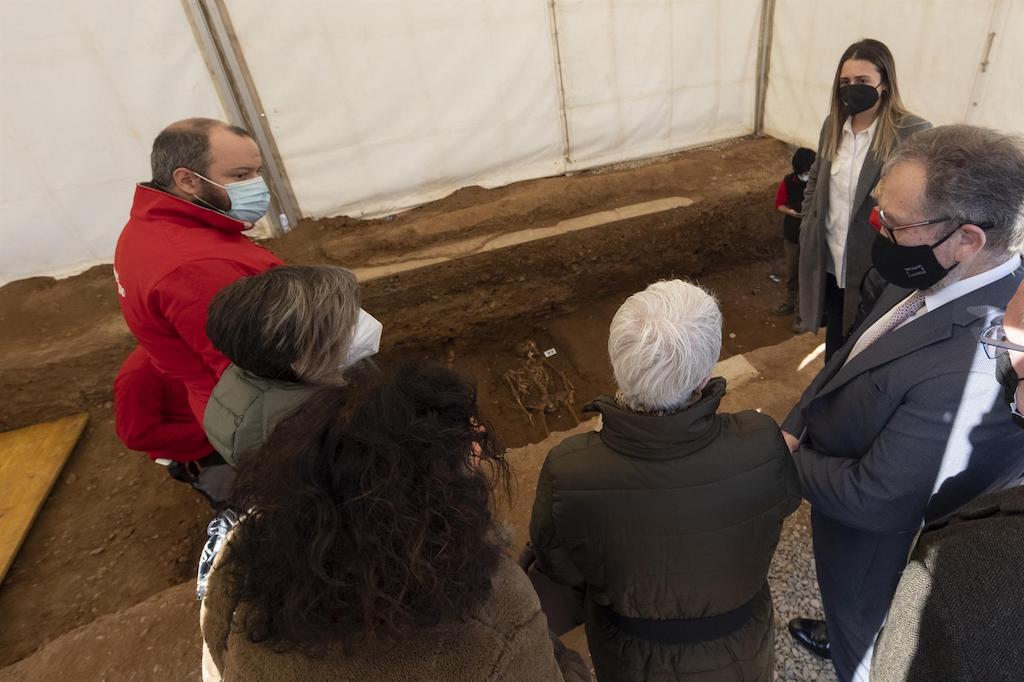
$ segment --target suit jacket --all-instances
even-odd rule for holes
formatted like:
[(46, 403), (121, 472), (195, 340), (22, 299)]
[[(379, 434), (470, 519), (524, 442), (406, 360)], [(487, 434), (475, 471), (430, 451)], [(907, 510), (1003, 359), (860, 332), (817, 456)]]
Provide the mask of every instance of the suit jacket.
[[(826, 235), (829, 206), (831, 160), (822, 155), (827, 123), (827, 118), (820, 133), (816, 160), (809, 173), (809, 178), (804, 194), (800, 235), (800, 314), (806, 328), (813, 331), (822, 325), (827, 264), (829, 259)], [(857, 318), (862, 296), (860, 285), (871, 267), (870, 249), (875, 233), (869, 223), (869, 216), (876, 202), (870, 195), (879, 180), (881, 168), (886, 159), (879, 157), (872, 146), (865, 158), (857, 183), (846, 244), (846, 279), (843, 328), (844, 334), (852, 329)], [(902, 143), (912, 134), (932, 127), (931, 123), (909, 114), (900, 123), (897, 133), (898, 143)]]
[(1024, 473), (1024, 433), (1009, 418), (994, 372), (995, 362), (987, 358), (976, 339), (977, 332), (1007, 304), (1024, 275), (1020, 267), (1013, 274), (963, 296), (882, 337), (844, 365), (859, 335), (910, 292), (894, 287), (886, 288), (872, 314), (812, 382), (783, 425), (788, 432), (799, 435), (806, 429), (805, 440), (794, 455), (804, 495), (812, 506), (812, 528), (818, 577), (839, 679), (848, 679), (880, 627), (912, 543), (923, 522), (942, 517), (989, 489), (1005, 487)]
[(1024, 557), (1024, 485), (983, 496), (964, 507), (952, 517), (932, 525), (922, 533), (904, 572), (875, 652), (870, 679), (882, 682), (931, 682), (935, 680), (955, 682), (1019, 680), (1024, 666), (1024, 573), (1021, 569)]

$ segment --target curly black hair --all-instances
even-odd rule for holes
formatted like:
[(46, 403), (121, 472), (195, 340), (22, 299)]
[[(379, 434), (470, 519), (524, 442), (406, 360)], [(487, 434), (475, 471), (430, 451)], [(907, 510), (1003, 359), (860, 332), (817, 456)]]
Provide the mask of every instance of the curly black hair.
[(401, 641), (416, 629), (469, 616), (489, 597), (492, 577), (506, 544), (495, 534), (492, 503), (495, 491), (510, 494), (510, 471), (492, 431), (477, 412), (475, 389), (448, 369), (403, 363), (395, 371), (383, 373), (370, 367), (353, 374), (349, 387), (323, 391), (278, 426), (261, 453), (246, 460), (237, 478), (234, 504), (249, 511), (231, 538), (225, 561), (230, 596), (237, 604), (248, 639), (282, 650), (297, 647), (315, 656), (329, 645), (340, 645), (348, 652), (358, 640)]

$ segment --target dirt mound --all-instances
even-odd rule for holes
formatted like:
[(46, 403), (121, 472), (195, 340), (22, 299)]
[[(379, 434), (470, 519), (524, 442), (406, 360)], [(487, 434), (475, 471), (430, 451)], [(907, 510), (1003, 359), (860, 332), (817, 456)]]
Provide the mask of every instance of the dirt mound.
[(199, 605), (195, 598), (194, 583), (184, 583), (165, 590), (126, 610), (100, 618), (89, 624), (66, 633), (35, 654), (9, 667), (0, 669), (0, 681), (9, 682), (67, 680), (117, 681), (149, 680), (173, 680), (178, 681), (201, 680), (202, 643), (199, 628)]

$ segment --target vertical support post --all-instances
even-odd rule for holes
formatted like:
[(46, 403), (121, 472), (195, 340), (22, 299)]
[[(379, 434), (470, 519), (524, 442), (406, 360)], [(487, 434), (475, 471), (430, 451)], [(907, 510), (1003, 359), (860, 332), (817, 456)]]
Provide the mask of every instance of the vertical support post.
[(1005, 34), (1006, 24), (1010, 9), (1007, 0), (994, 0), (989, 19), (988, 31), (984, 42), (983, 51), (979, 61), (979, 66), (972, 84), (971, 93), (963, 119), (964, 123), (976, 123), (979, 119), (979, 106), (984, 96), (989, 80), (988, 67), (991, 60), (991, 55), (996, 39), (1001, 35)]
[(267, 216), (273, 236), (279, 236), (287, 230), (286, 224), (293, 227), (302, 216), (266, 117), (227, 12), (222, 0), (181, 0), (191, 21), (214, 82), (231, 122), (249, 130), (260, 149), (263, 160), (263, 174), (274, 198)]
[(559, 108), (561, 116), (562, 130), (563, 157), (567, 173), (570, 169), (572, 162), (570, 155), (570, 142), (568, 128), (565, 90), (558, 32), (557, 12), (555, 4), (557, 0), (549, 0), (549, 15), (558, 88)]
[(762, 4), (758, 42), (758, 51), (756, 81), (754, 135), (763, 135), (764, 126), (765, 110), (773, 33), (775, 0), (762, 0)]

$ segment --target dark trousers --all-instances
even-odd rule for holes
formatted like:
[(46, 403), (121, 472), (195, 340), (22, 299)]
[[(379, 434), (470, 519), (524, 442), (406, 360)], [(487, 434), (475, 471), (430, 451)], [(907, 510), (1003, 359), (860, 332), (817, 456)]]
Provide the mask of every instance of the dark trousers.
[(794, 242), (784, 239), (784, 251), (786, 260), (787, 278), (786, 282), (787, 288), (787, 295), (785, 301), (787, 305), (797, 306), (799, 297), (799, 265), (800, 247), (798, 242)]
[(824, 303), (824, 313), (826, 326), (825, 345), (825, 362), (827, 362), (836, 351), (841, 348), (846, 339), (843, 327), (844, 311), (844, 300), (845, 294), (843, 289), (839, 287), (836, 278), (831, 274), (827, 274), (826, 279)]
[(236, 472), (218, 453), (214, 452), (209, 455), (198, 460), (186, 462), (171, 462), (167, 467), (168, 474), (174, 479), (188, 484), (205, 497), (213, 509), (219, 509), (230, 499), (233, 489)]

